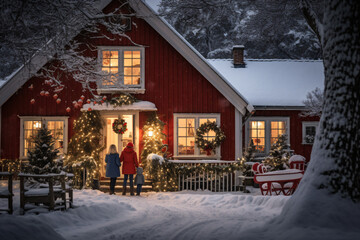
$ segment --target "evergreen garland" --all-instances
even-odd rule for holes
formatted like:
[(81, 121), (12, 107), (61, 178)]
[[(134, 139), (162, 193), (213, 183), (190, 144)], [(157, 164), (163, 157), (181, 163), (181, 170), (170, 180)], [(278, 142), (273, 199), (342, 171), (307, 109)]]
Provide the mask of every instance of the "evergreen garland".
[(118, 97), (115, 97), (108, 101), (108, 103), (114, 106), (119, 107), (123, 106), (124, 105), (130, 105), (137, 101), (137, 99), (133, 96), (130, 94), (121, 93)]
[(281, 134), (283, 135), (280, 135), (277, 141), (272, 145), (270, 150), (269, 155), (264, 161), (264, 164), (269, 167), (270, 167), (269, 171), (283, 170), (287, 168), (288, 168), (288, 161), (290, 157), (290, 147), (288, 143), (287, 145), (287, 135), (285, 134)]
[(62, 163), (61, 159), (57, 160), (59, 151), (56, 149), (54, 147), (55, 142), (51, 134), (51, 131), (47, 129), (46, 124), (43, 122), (41, 127), (35, 136), (32, 137), (32, 140), (35, 145), (33, 149), (28, 151), (28, 159), (29, 163), (27, 165), (25, 170), (27, 173), (36, 174), (61, 173), (62, 168)]
[(102, 136), (101, 131), (104, 125), (104, 123), (100, 115), (99, 111), (88, 111), (86, 112), (82, 112), (78, 120), (74, 121), (74, 126), (73, 128), (75, 133), (72, 137), (69, 143), (68, 150), (65, 163), (67, 167), (71, 169), (75, 176), (75, 181), (81, 182), (81, 175), (86, 168), (87, 174), (87, 182), (82, 184), (88, 186), (92, 185), (92, 180), (99, 177), (99, 172), (101, 161), (101, 153), (105, 147), (101, 143)]
[(143, 131), (143, 145), (144, 143), (143, 149), (141, 153), (141, 160), (144, 170), (144, 171), (149, 172), (149, 168), (150, 168), (147, 158), (149, 154), (155, 154), (162, 155), (162, 150), (165, 146), (163, 142), (166, 138), (166, 135), (162, 132), (164, 128), (165, 123), (159, 119), (156, 113), (155, 112), (151, 112), (149, 116), (142, 129)]
[(179, 176), (184, 175), (184, 177), (188, 177), (200, 173), (207, 172), (210, 174), (217, 174), (234, 173), (234, 171), (244, 171), (245, 163), (243, 160), (239, 161), (234, 161), (234, 163), (230, 165), (221, 165), (207, 164), (207, 163), (194, 166), (186, 166), (179, 164), (170, 162), (166, 160), (161, 164), (159, 164), (159, 161), (152, 161), (151, 175), (156, 177), (153, 178), (153, 190), (158, 191), (174, 191), (178, 190), (178, 180)]

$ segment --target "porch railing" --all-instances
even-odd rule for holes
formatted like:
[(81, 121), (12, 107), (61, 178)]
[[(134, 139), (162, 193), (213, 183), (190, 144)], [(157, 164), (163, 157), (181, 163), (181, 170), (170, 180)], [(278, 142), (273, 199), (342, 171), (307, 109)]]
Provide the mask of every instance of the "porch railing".
[[(236, 172), (222, 173), (217, 173), (217, 171), (210, 172), (208, 171), (201, 171), (189, 175), (179, 174), (178, 179), (178, 191), (187, 190), (208, 190), (214, 192), (226, 192), (239, 191), (239, 184), (238, 175)], [(184, 167), (190, 167), (188, 168), (199, 166), (206, 164), (212, 166), (229, 165), (234, 164), (234, 161), (208, 160), (169, 160), (169, 162), (182, 165)]]

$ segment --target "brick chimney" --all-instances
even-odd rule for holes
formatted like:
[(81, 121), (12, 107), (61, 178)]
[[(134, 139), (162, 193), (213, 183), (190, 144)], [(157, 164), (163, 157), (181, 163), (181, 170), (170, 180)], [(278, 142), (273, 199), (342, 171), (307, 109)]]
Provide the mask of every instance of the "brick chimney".
[(246, 64), (245, 65), (244, 58), (244, 51), (245, 47), (242, 45), (235, 45), (232, 50), (233, 56), (233, 63), (235, 68), (244, 68)]

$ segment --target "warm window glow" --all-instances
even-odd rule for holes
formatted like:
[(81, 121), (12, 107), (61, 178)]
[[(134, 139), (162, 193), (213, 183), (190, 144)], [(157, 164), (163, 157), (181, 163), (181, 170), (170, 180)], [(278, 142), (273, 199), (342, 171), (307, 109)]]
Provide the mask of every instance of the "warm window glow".
[(178, 155), (194, 155), (195, 151), (195, 119), (193, 118), (179, 118), (178, 121)]
[[(201, 150), (196, 146), (195, 141), (196, 129), (201, 126), (201, 124), (205, 123), (208, 121), (212, 122), (216, 122), (217, 120), (216, 118), (188, 117), (179, 117), (177, 120), (177, 146), (178, 150), (177, 154), (181, 156), (182, 155), (206, 155), (206, 151)], [(209, 141), (214, 140), (216, 135), (214, 131), (210, 131), (203, 137)]]
[(136, 85), (140, 84), (140, 57), (140, 51), (124, 51), (124, 84), (127, 85)]
[(250, 140), (252, 140), (255, 146), (257, 151), (261, 153), (265, 152), (265, 121), (250, 121)]
[(112, 51), (108, 50), (104, 50), (100, 53), (102, 53), (102, 70), (106, 73), (111, 75), (103, 80), (103, 85), (111, 86), (112, 85), (116, 85), (118, 81), (125, 85), (140, 85), (141, 81), (141, 50), (120, 50)]
[(285, 130), (286, 130), (285, 126), (285, 122), (283, 121), (271, 121), (271, 144), (272, 146), (276, 142), (280, 135), (285, 134)]
[[(34, 148), (35, 146), (32, 140), (32, 139), (37, 133), (41, 127), (42, 124), (41, 121), (24, 121), (24, 156), (28, 156), (28, 151)], [(58, 149), (60, 154), (64, 153), (63, 152), (64, 136), (64, 122), (62, 121), (49, 121), (47, 122), (46, 122), (48, 130), (50, 131), (54, 141), (54, 149)]]
[[(209, 141), (214, 140), (216, 135), (216, 133), (215, 132), (211, 130), (212, 131), (210, 131), (204, 135), (204, 139), (205, 139)], [(212, 122), (216, 122), (216, 118), (200, 118), (199, 121), (199, 127), (204, 123), (206, 123), (208, 121)], [(206, 155), (206, 151), (205, 151), (201, 149), (200, 150), (200, 154), (205, 155)]]
[(54, 145), (54, 149), (58, 149), (60, 154), (64, 153), (63, 152), (64, 136), (64, 122), (62, 121), (48, 121), (47, 124), (48, 130), (50, 131), (53, 138), (55, 142)]

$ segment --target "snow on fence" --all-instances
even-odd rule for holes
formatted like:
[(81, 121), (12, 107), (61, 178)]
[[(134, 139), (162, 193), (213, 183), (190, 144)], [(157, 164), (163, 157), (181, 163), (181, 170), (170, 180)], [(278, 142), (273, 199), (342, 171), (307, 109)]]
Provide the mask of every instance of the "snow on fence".
[[(203, 190), (207, 190), (215, 192), (230, 192), (239, 190), (236, 179), (237, 175), (235, 172), (227, 173), (221, 173), (204, 171), (202, 172), (197, 172), (188, 176), (179, 173), (178, 180), (178, 191), (187, 190), (196, 190), (200, 189)], [(182, 165), (182, 167), (194, 167), (202, 165), (200, 164), (205, 164), (213, 166), (228, 165), (234, 164), (234, 161), (208, 160), (169, 160), (169, 162)]]

